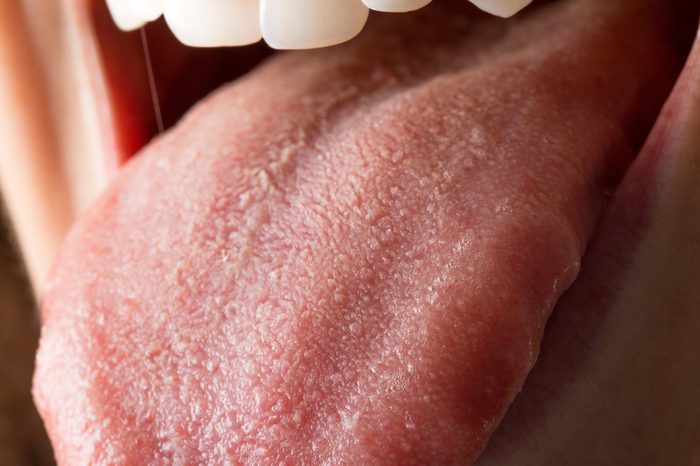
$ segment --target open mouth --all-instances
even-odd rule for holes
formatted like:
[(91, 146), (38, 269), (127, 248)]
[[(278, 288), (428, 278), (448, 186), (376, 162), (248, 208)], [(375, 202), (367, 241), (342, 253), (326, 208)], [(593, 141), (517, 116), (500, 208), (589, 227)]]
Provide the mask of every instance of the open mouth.
[[(112, 142), (99, 157), (117, 174), (114, 181), (69, 236), (43, 300), (44, 326), (34, 391), (60, 462), (67, 464), (350, 464), (473, 464), (513, 404), (495, 445), (507, 445), (579, 367), (572, 362), (587, 345), (607, 306), (601, 297), (588, 309), (600, 281), (612, 282), (626, 272), (649, 207), (640, 193), (624, 187), (653, 168), (638, 156), (687, 58), (697, 23), (698, 7), (687, 1), (670, 7), (663, 0), (562, 0), (538, 3), (525, 14), (506, 22), (477, 12), (460, 1), (435, 2), (413, 14), (374, 16), (354, 41), (332, 49), (277, 54), (262, 44), (242, 49), (196, 50), (179, 45), (162, 22), (147, 27), (167, 133), (150, 142), (157, 129), (139, 34), (118, 34), (101, 3), (90, 4), (89, 25), (102, 58), (94, 63), (105, 139)], [(576, 316), (577, 339), (551, 324), (542, 358), (549, 366), (525, 381), (535, 365), (547, 323), (558, 301), (560, 312)]]

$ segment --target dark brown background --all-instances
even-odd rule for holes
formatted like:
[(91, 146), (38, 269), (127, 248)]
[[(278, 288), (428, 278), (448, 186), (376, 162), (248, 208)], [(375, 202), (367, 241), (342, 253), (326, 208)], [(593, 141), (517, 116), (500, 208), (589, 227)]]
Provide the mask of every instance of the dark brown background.
[(53, 461), (50, 447), (40, 420), (33, 404), (30, 391), (35, 351), (39, 334), (38, 316), (29, 285), (14, 245), (5, 212), (0, 212), (0, 466), (52, 465)]

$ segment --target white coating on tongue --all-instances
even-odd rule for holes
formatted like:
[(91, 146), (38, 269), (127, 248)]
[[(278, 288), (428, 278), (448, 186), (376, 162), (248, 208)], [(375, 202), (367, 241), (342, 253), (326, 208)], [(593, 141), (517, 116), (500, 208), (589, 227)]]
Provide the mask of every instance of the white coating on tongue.
[[(672, 55), (642, 21), (617, 22), (599, 8), (571, 8), (536, 30), (543, 36), (499, 34), (509, 55), (472, 68), (469, 53), (482, 39), (468, 40), (471, 25), (449, 21), (451, 10), (412, 24), (395, 24), (402, 41), (383, 41), (380, 27), (346, 48), (309, 54), (279, 54), (250, 75), (201, 103), (180, 125), (126, 166), (102, 200), (72, 231), (43, 302), (44, 325), (34, 392), (62, 464), (145, 464), (157, 457), (170, 464), (221, 464), (231, 457), (251, 465), (264, 455), (293, 464), (374, 464), (378, 458), (389, 464), (470, 464), (529, 373), (548, 309), (563, 289), (597, 218), (599, 182), (608, 178), (608, 154), (625, 159), (625, 150), (612, 150), (621, 139), (616, 114), (637, 116), (636, 96), (658, 93), (658, 79)], [(414, 59), (416, 76), (391, 80)], [(623, 56), (604, 46), (631, 38)], [(479, 134), (478, 145), (464, 144), (464, 134)], [(599, 69), (609, 70), (610, 81), (600, 81)], [(521, 37), (543, 38), (533, 47)], [(540, 88), (548, 98), (529, 98)]]

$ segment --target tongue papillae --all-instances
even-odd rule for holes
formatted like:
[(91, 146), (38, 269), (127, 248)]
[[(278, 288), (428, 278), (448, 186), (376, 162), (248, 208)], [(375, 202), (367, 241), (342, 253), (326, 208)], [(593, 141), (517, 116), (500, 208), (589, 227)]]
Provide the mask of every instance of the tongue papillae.
[(551, 3), (512, 23), (466, 17), (463, 4), (430, 7), (412, 20), (376, 19), (361, 38), (343, 48), (279, 56), (203, 102), (176, 127), (131, 162), (99, 202), (71, 233), (43, 301), (44, 327), (34, 391), (61, 463), (70, 464), (225, 464), (225, 460), (250, 464), (470, 464), (479, 454), (533, 367), (548, 316), (560, 295), (572, 282), (606, 196), (639, 148), (681, 64), (668, 9), (661, 1), (583, 1)]

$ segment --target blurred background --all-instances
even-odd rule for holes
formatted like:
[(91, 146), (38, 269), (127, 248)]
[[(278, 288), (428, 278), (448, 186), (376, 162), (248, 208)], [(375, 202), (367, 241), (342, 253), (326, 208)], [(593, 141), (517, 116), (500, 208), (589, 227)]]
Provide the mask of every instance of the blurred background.
[(31, 382), (35, 353), (39, 335), (38, 315), (26, 274), (19, 258), (7, 217), (3, 211), (0, 218), (0, 466), (17, 466), (50, 465), (54, 463), (49, 443), (42, 424), (34, 406), (31, 396)]

